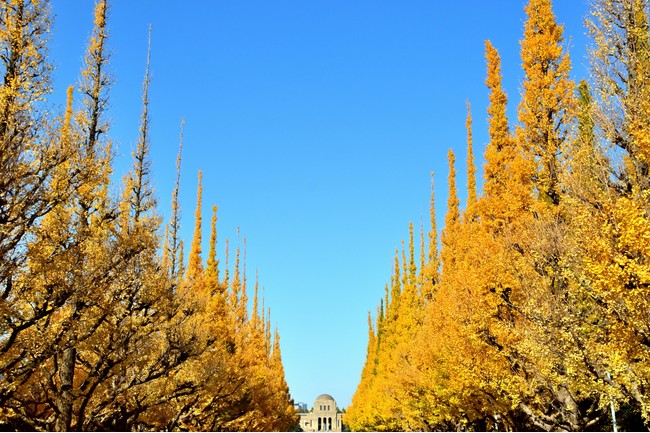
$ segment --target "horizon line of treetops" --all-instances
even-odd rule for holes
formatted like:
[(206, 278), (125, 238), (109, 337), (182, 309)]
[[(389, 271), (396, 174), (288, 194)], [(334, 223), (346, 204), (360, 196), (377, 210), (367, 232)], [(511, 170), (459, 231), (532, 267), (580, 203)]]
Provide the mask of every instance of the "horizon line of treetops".
[[(269, 311), (258, 298), (258, 279), (256, 275), (252, 312), (248, 308), (245, 237), (243, 241), (243, 271), (238, 244), (233, 264), (229, 264), (229, 247), (226, 239), (225, 271), (217, 257), (217, 207), (213, 206), (207, 262), (202, 258), (202, 172), (199, 177), (193, 239), (186, 262), (180, 231), (179, 187), (183, 131), (182, 123), (170, 220), (163, 227), (150, 177), (149, 136), (150, 28), (139, 133), (130, 171), (116, 187), (111, 181), (113, 154), (106, 116), (110, 86), (107, 19), (108, 0), (95, 2), (94, 23), (77, 88), (69, 87), (64, 111), (49, 108), (47, 98), (52, 91), (48, 38), (53, 21), (48, 0), (8, 0), (0, 2), (0, 242), (0, 429), (43, 431), (125, 431), (142, 430), (265, 431), (294, 429), (299, 421), (285, 380), (278, 329), (272, 330)], [(81, 96), (81, 104), (75, 104), (75, 93)]]
[(570, 79), (571, 61), (549, 0), (528, 0), (520, 55), (524, 73), (516, 127), (512, 130), (506, 114), (507, 96), (502, 87), (501, 61), (497, 49), (486, 41), (489, 143), (485, 146), (482, 195), (477, 195), (470, 108), (467, 104), (467, 204), (461, 212), (456, 186), (455, 155), (449, 150), (449, 193), (440, 253), (438, 249), (433, 189), (427, 252), (423, 227), (420, 231), (419, 265), (416, 257), (413, 224), (409, 226), (408, 250), (396, 251), (392, 276), (374, 316), (368, 314), (368, 351), (359, 383), (343, 421), (353, 431), (513, 430), (544, 431), (647, 430), (650, 423), (650, 30), (647, 0), (593, 0), (586, 26), (592, 39), (590, 76), (577, 85)]

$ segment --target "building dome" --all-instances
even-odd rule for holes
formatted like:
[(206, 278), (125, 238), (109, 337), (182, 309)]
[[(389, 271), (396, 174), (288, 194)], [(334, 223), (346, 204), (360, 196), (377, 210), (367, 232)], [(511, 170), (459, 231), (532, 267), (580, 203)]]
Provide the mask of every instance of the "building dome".
[(314, 400), (317, 401), (335, 401), (333, 397), (328, 394), (321, 394)]

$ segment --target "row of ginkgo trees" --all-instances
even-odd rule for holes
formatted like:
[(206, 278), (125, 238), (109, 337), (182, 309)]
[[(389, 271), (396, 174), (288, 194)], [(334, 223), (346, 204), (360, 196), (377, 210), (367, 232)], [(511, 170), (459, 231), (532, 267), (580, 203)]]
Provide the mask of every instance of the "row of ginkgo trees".
[(594, 0), (587, 26), (593, 40), (590, 80), (575, 84), (570, 77), (571, 63), (549, 0), (529, 0), (521, 49), (524, 80), (516, 127), (513, 131), (506, 116), (507, 97), (503, 90), (500, 60), (497, 50), (486, 41), (489, 141), (486, 147), (482, 195), (477, 195), (470, 118), (468, 109), (467, 205), (463, 212), (458, 207), (454, 153), (449, 152), (449, 193), (441, 251), (438, 255), (433, 201), (428, 255), (422, 247), (417, 267), (412, 225), (408, 252), (396, 257), (393, 276), (374, 320), (369, 316), (369, 344), (361, 380), (344, 420), (354, 430), (611, 430), (614, 410), (620, 428), (633, 430), (646, 429), (650, 422), (650, 41), (647, 0)]
[(0, 427), (24, 430), (263, 430), (291, 430), (297, 421), (284, 376), (277, 330), (272, 338), (269, 314), (258, 303), (256, 282), (252, 313), (248, 311), (246, 275), (241, 271), (239, 246), (231, 276), (227, 263), (221, 275), (216, 253), (216, 207), (213, 211), (209, 254), (205, 264), (201, 254), (202, 212), (200, 175), (194, 237), (185, 268), (180, 229), (180, 152), (170, 220), (161, 236), (162, 223), (150, 178), (149, 139), (149, 59), (145, 74), (141, 123), (131, 169), (119, 188), (111, 183), (112, 150), (107, 119), (107, 103), (111, 80), (108, 71), (107, 0), (95, 3), (94, 25), (77, 89), (69, 87), (65, 111), (55, 118), (46, 99), (51, 92), (50, 74), (53, 69), (47, 46), (52, 21), (47, 0), (9, 0), (0, 2), (0, 238)]

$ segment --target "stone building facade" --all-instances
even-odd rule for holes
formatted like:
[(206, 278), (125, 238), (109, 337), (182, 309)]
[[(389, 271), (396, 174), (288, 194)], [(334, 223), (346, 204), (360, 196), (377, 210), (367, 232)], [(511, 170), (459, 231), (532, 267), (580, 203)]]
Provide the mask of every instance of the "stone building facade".
[(300, 413), (300, 426), (304, 432), (328, 431), (337, 432), (342, 432), (342, 415), (337, 409), (336, 402), (333, 397), (327, 394), (321, 394), (315, 399), (312, 411), (307, 413)]

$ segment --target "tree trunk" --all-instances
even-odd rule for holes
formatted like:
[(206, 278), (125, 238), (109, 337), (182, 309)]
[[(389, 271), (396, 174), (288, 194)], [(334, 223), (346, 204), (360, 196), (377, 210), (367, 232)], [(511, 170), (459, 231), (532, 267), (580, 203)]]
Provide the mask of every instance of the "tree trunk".
[(56, 403), (59, 410), (59, 414), (56, 420), (55, 431), (70, 431), (72, 418), (73, 398), (73, 390), (74, 370), (76, 358), (76, 348), (71, 347), (64, 350), (59, 373), (61, 383), (59, 396)]

